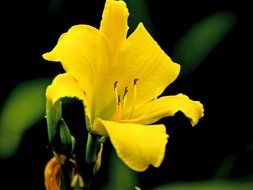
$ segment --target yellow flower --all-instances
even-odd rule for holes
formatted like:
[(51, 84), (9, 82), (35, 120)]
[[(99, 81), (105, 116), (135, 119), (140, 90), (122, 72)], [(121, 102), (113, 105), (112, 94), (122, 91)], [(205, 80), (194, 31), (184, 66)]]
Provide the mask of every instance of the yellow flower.
[(165, 126), (161, 124), (149, 125), (166, 116), (173, 116), (176, 112), (181, 111), (190, 119), (192, 125), (195, 125), (203, 115), (203, 107), (200, 102), (190, 100), (187, 96), (180, 94), (173, 96), (166, 96), (158, 98), (167, 86), (173, 82), (177, 77), (180, 70), (180, 66), (172, 61), (153, 39), (145, 28), (141, 22), (133, 33), (127, 37), (128, 26), (127, 21), (129, 13), (124, 1), (106, 0), (101, 23), (99, 30), (89, 25), (77, 25), (70, 28), (68, 32), (64, 33), (60, 38), (54, 49), (50, 52), (43, 55), (45, 59), (50, 61), (61, 62), (66, 73), (58, 75), (47, 89), (46, 94), (48, 100), (53, 104), (62, 97), (75, 97), (83, 101), (85, 108), (85, 112), (86, 124), (91, 132), (95, 134), (109, 136), (118, 156), (132, 169), (138, 171), (143, 171), (147, 169), (150, 164), (156, 167), (159, 167), (164, 157), (168, 134), (167, 136)]

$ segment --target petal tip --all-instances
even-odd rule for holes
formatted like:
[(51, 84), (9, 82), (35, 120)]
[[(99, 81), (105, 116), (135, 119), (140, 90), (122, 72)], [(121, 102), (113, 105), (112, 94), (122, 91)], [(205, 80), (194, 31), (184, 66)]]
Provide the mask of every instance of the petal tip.
[(44, 59), (50, 61), (55, 60), (55, 58), (54, 54), (53, 54), (50, 52), (46, 53), (45, 52), (42, 56)]
[(204, 108), (203, 103), (202, 105), (200, 101), (195, 101), (196, 104), (199, 109), (198, 110), (198, 116), (199, 117), (193, 118), (189, 121), (191, 121), (192, 128), (193, 127), (198, 123), (199, 119), (201, 119), (204, 115)]
[(46, 90), (46, 93), (45, 93), (48, 103), (49, 101), (51, 105), (54, 105), (58, 99), (54, 98), (53, 99), (54, 95), (52, 93), (52, 89), (51, 91), (52, 85), (49, 85)]

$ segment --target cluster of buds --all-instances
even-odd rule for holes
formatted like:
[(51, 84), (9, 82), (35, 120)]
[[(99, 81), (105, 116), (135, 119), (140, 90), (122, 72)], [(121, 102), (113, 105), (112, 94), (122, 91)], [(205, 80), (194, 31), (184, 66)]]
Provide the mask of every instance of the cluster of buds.
[[(52, 149), (53, 156), (48, 162), (45, 168), (44, 174), (45, 180), (45, 186), (47, 190), (59, 190), (64, 187), (68, 189), (76, 189), (80, 190), (84, 188), (85, 184), (82, 176), (80, 175), (74, 152), (75, 146), (75, 139), (72, 135), (66, 123), (62, 117), (62, 104), (60, 100), (53, 104), (49, 101), (47, 101), (46, 110), (46, 116), (48, 132), (48, 138), (50, 145)], [(86, 162), (92, 166), (92, 175), (95, 175), (98, 171), (101, 165), (101, 159), (104, 139), (98, 139), (94, 138), (91, 134), (89, 134), (91, 141), (95, 140), (94, 146), (89, 146), (88, 153), (86, 150), (87, 158), (94, 158)], [(90, 157), (91, 152), (89, 152), (91, 149), (93, 153)]]

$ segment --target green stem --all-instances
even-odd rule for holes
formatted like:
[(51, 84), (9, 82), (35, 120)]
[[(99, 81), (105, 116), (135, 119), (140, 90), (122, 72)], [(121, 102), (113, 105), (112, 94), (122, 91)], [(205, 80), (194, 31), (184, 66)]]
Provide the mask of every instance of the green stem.
[(94, 164), (96, 162), (97, 154), (98, 146), (99, 144), (98, 137), (93, 135), (94, 134), (88, 133), (88, 136), (86, 148), (86, 162), (89, 164)]
[(62, 190), (66, 190), (71, 189), (71, 185), (70, 187), (71, 181), (70, 182), (71, 177), (70, 179), (70, 174), (66, 165), (62, 165), (62, 169), (61, 184), (60, 189)]
[(90, 188), (91, 182), (94, 176), (93, 171), (94, 166), (96, 162), (98, 149), (99, 147), (99, 137), (94, 135), (90, 133), (88, 133), (88, 135), (86, 147), (86, 161), (88, 165), (87, 166), (86, 181), (85, 190), (89, 190)]

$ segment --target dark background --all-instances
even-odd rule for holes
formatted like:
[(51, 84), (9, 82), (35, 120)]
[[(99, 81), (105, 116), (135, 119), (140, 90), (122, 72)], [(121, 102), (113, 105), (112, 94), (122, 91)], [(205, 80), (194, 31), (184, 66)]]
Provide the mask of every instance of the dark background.
[[(153, 26), (153, 36), (167, 54), (171, 55), (175, 44), (188, 29), (199, 20), (218, 11), (232, 11), (237, 17), (237, 22), (233, 28), (195, 71), (185, 76), (181, 76), (166, 90), (166, 94), (177, 93), (181, 92), (188, 95), (193, 99), (200, 100), (205, 108), (205, 115), (195, 128), (191, 128), (190, 123), (179, 112), (175, 117), (160, 121), (166, 123), (170, 139), (167, 147), (166, 158), (159, 169), (151, 168), (146, 172), (139, 174), (140, 183), (144, 190), (163, 183), (179, 181), (186, 181), (203, 180), (213, 178), (226, 159), (232, 156), (234, 160), (227, 178), (236, 179), (253, 174), (252, 153), (246, 150), (253, 139), (253, 131), (248, 110), (250, 101), (247, 69), (248, 63), (242, 60), (241, 47), (241, 30), (242, 24), (241, 5), (239, 0), (228, 1), (224, 0), (202, 1), (156, 1), (148, 0), (148, 6)], [(81, 23), (99, 27), (102, 12), (104, 4), (104, 0), (96, 0), (92, 1), (78, 0), (69, 1), (65, 0), (38, 0), (36, 1), (12, 1), (1, 4), (1, 68), (1, 88), (0, 105), (2, 105), (12, 88), (21, 81), (43, 77), (55, 77), (62, 69), (60, 64), (50, 64), (42, 59), (41, 55), (54, 47), (60, 35), (73, 25)], [(1, 180), (1, 186), (7, 186), (11, 189), (19, 188), (30, 189), (44, 189), (43, 182), (43, 175), (44, 165), (52, 155), (48, 146), (46, 124), (43, 120), (26, 132), (19, 150), (14, 157), (0, 162), (1, 171), (4, 176)], [(71, 107), (66, 115), (78, 115), (72, 122), (77, 125), (84, 122), (79, 111), (83, 109), (79, 105), (78, 109)], [(74, 129), (74, 133), (82, 137), (78, 131)], [(101, 184), (104, 176), (100, 174)]]

